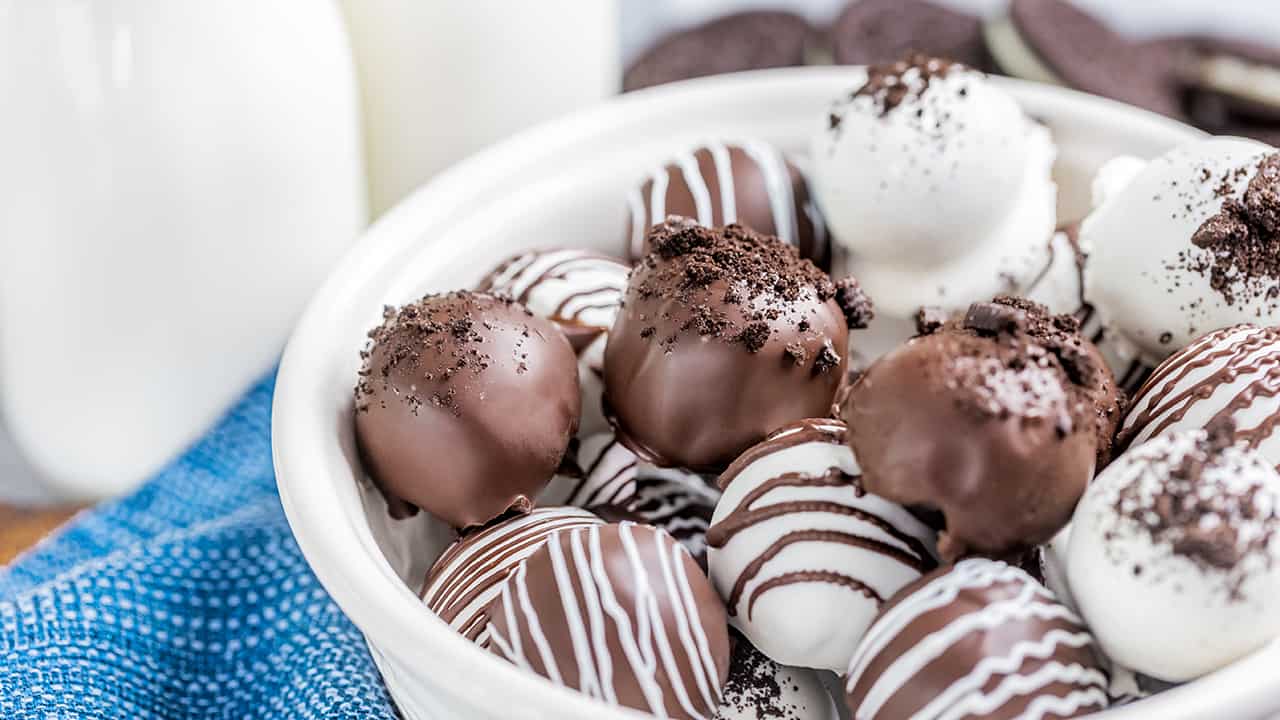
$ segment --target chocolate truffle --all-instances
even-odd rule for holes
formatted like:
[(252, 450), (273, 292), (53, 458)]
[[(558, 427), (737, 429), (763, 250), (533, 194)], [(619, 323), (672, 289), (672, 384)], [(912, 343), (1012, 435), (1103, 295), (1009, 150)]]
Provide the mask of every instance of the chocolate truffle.
[(659, 465), (713, 472), (725, 467), (737, 454), (787, 422), (826, 415), (847, 368), (848, 329), (864, 326), (870, 315), (869, 302), (851, 278), (838, 284), (780, 240), (734, 225), (713, 229), (675, 218), (649, 232), (652, 251), (633, 271), (623, 305), (605, 350), (605, 401), (623, 441), (642, 458)]
[(1001, 297), (990, 303), (975, 303), (966, 314), (906, 343), (874, 363), (850, 392), (844, 411), (851, 446), (863, 466), (863, 484), (868, 491), (909, 506), (920, 505), (941, 510), (947, 524), (938, 546), (944, 558), (952, 560), (974, 553), (1010, 558), (1048, 540), (1064, 525), (1093, 473), (1100, 448), (1111, 435), (1120, 415), (1114, 380), (1090, 343), (1079, 336), (1077, 320), (1069, 315), (1050, 316), (1043, 307), (1022, 299)]
[(1070, 718), (1102, 711), (1108, 705), (1107, 677), (1095, 652), (1095, 640), (1077, 614), (1054, 600), (1051, 593), (1020, 569), (998, 562), (974, 558), (940, 569), (904, 589), (878, 616), (850, 665), (846, 681), (848, 706), (855, 720), (882, 720), (979, 717), (991, 720)]
[(563, 529), (603, 524), (603, 520), (588, 511), (569, 507), (543, 507), (467, 534), (449, 546), (428, 571), (420, 596), (427, 606), (456, 631), (484, 647), (488, 640), (488, 619), (482, 610), (499, 594), (501, 585), (521, 561), (536, 551), (551, 534)]
[(771, 68), (804, 65), (807, 47), (812, 43), (814, 32), (805, 19), (793, 13), (768, 10), (733, 13), (699, 26), (674, 33), (664, 38), (630, 65), (623, 78), (623, 89), (629, 91), (670, 82), (718, 74)]
[(838, 720), (840, 714), (815, 671), (806, 669), (781, 666), (761, 653), (739, 634), (730, 632), (732, 646), (729, 675), (724, 688), (724, 698), (714, 720)]
[(554, 534), (512, 574), (489, 609), (491, 651), (518, 666), (607, 703), (678, 719), (707, 718), (719, 707), (729, 664), (729, 642), (725, 615), (715, 591), (684, 548), (662, 530), (628, 522), (566, 530)]
[(399, 310), (387, 307), (383, 324), (370, 332), (371, 346), (362, 353), (364, 361), (355, 393), (355, 434), (367, 472), (387, 497), (393, 516), (407, 516), (422, 508), (458, 529), (484, 524), (509, 511), (528, 512), (534, 498), (554, 474), (577, 427), (580, 403), (576, 359), (568, 340), (548, 321), (537, 317), (512, 300), (479, 293), (455, 292), (428, 296)]
[(1117, 438), (1117, 447), (1136, 446), (1153, 437), (1182, 430), (1205, 428), (1216, 421), (1232, 420), (1236, 442), (1257, 450), (1280, 470), (1280, 328), (1243, 324), (1208, 333), (1162, 363), (1133, 397)]
[(611, 327), (621, 302), (630, 267), (620, 260), (597, 252), (579, 249), (528, 250), (502, 262), (481, 281), (477, 290), (511, 297), (525, 306), (536, 315), (554, 321), (564, 332), (576, 350), (581, 351), (596, 337)]
[(763, 234), (774, 235), (799, 249), (801, 255), (824, 269), (829, 269), (831, 248), (824, 221), (811, 196), (804, 176), (772, 145), (760, 140), (717, 141), (686, 149), (660, 168), (654, 170), (627, 196), (630, 210), (627, 232), (628, 252), (633, 262), (642, 259), (650, 250), (645, 232), (671, 215), (691, 218), (708, 227), (741, 224)]
[(1165, 681), (1182, 682), (1222, 668), (1280, 636), (1280, 477), (1271, 461), (1236, 443), (1230, 419), (1199, 429), (1163, 434), (1125, 453), (1092, 482), (1073, 517), (1067, 557), (1067, 575), (1073, 597), (1106, 654), (1122, 665)]
[(724, 492), (708, 532), (710, 577), (726, 603), (732, 624), (775, 662), (842, 672), (881, 605), (897, 591), (937, 565), (934, 554), (935, 533), (902, 507), (860, 490), (859, 467), (845, 440), (845, 425), (834, 420), (807, 420), (786, 426), (740, 456), (720, 478)]

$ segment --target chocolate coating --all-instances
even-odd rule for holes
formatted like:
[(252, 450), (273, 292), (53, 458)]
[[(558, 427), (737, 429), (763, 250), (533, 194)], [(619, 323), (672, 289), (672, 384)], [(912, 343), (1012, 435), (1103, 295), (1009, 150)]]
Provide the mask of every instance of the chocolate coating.
[(856, 720), (892, 720), (930, 717), (980, 717), (994, 720), (1068, 718), (1099, 712), (1108, 706), (1107, 677), (1095, 653), (1096, 642), (1079, 617), (1023, 571), (1003, 563), (972, 558), (938, 570), (904, 589), (880, 614), (851, 662), (846, 687), (848, 707)]
[(671, 215), (691, 218), (708, 227), (741, 224), (765, 235), (773, 235), (798, 248), (801, 256), (810, 259), (821, 268), (828, 269), (831, 261), (831, 244), (822, 216), (811, 196), (804, 175), (772, 145), (758, 140), (741, 140), (736, 142), (712, 141), (677, 154), (667, 165), (652, 172), (628, 197), (630, 212), (627, 231), (628, 255), (636, 262), (650, 252), (645, 232)]
[(628, 522), (556, 532), (515, 571), (487, 612), (490, 619), (490, 650), (499, 656), (565, 686), (610, 703), (672, 718), (709, 718), (719, 706), (729, 666), (729, 642), (726, 617), (715, 591), (689, 555), (669, 534), (655, 528)]
[(422, 508), (460, 530), (486, 523), (509, 511), (527, 512), (560, 463), (578, 424), (580, 405), (576, 357), (567, 339), (549, 321), (539, 318), (514, 301), (480, 293), (458, 292), (427, 296), (398, 310), (387, 308), (384, 323), (370, 332), (371, 346), (362, 353), (364, 361), (355, 393), (355, 435), (367, 472), (387, 497), (393, 516), (407, 516)]
[(429, 609), (460, 634), (482, 646), (488, 645), (488, 619), (483, 609), (498, 596), (502, 584), (519, 563), (538, 549), (546, 538), (559, 530), (605, 523), (602, 519), (587, 511), (572, 507), (540, 507), (527, 514), (513, 517), (464, 535), (447, 548), (428, 571), (420, 596)]
[(826, 415), (847, 367), (848, 327), (866, 322), (870, 305), (851, 279), (837, 284), (783, 242), (736, 225), (711, 230), (679, 218), (654, 228), (648, 239), (654, 250), (633, 270), (623, 304), (605, 351), (605, 401), (623, 442), (644, 459), (662, 466), (676, 466), (712, 473), (726, 466), (737, 454), (787, 422)]
[(1109, 438), (1119, 415), (1114, 379), (1089, 342), (1081, 337), (1074, 317), (1049, 315), (1043, 307), (1022, 299), (998, 298), (995, 302), (974, 304), (963, 319), (952, 319), (929, 334), (916, 337), (873, 364), (850, 392), (844, 411), (852, 448), (862, 464), (866, 490), (905, 505), (938, 508), (945, 517), (946, 526), (938, 550), (949, 561), (977, 552), (1005, 558), (1048, 540), (1065, 524), (1093, 473), (1101, 437)]

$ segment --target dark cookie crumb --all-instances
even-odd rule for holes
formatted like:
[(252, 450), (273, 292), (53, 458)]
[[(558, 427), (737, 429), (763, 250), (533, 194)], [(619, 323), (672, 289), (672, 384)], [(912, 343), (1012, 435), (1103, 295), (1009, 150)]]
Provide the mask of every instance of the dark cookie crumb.
[[(1208, 277), (1210, 285), (1230, 307), (1260, 299), (1273, 300), (1280, 298), (1280, 152), (1267, 155), (1258, 165), (1241, 199), (1232, 198), (1233, 183), (1241, 179), (1240, 168), (1223, 175), (1214, 195), (1225, 199), (1219, 212), (1205, 220), (1192, 236), (1191, 244), (1207, 252), (1194, 256), (1185, 252), (1180, 258), (1180, 266)], [(1212, 182), (1212, 174), (1205, 181)]]
[(840, 307), (844, 315), (848, 326), (851, 330), (867, 328), (874, 317), (874, 306), (872, 302), (855, 278), (851, 276), (835, 282), (835, 301)]

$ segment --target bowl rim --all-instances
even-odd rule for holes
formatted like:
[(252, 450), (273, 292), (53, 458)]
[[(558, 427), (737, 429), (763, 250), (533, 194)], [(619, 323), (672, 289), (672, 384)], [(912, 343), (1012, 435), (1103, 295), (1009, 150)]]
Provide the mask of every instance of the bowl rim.
[[(308, 303), (288, 343), (278, 371), (272, 413), (273, 456), (282, 506), (300, 549), (321, 584), (373, 647), (396, 658), (412, 658), (417, 672), (439, 688), (475, 686), (477, 677), (491, 678), (483, 685), (498, 692), (470, 693), (465, 699), (490, 713), (511, 712), (513, 699), (537, 700), (526, 712), (565, 718), (598, 718), (612, 710), (592, 699), (492, 658), (423, 610), (417, 596), (398, 578), (381, 555), (363, 518), (363, 507), (344, 504), (334, 483), (344, 480), (329, 472), (316, 443), (330, 442), (311, 430), (329, 426), (315, 418), (314, 393), (325, 393), (326, 360), (311, 348), (325, 346), (331, 333), (327, 318), (342, 311), (346, 300), (364, 287), (400, 253), (419, 245), (435, 226), (448, 226), (449, 215), (477, 199), (515, 168), (533, 165), (542, 158), (568, 150), (581, 138), (623, 124), (668, 117), (690, 103), (707, 104), (719, 98), (793, 90), (806, 83), (829, 85), (854, 82), (861, 68), (849, 66), (768, 70), (698, 79), (632, 92), (521, 132), (451, 167), (404, 199), (370, 227), (336, 265)], [(1139, 704), (1110, 710), (1112, 717), (1190, 717), (1224, 709), (1217, 698), (1230, 697), (1243, 707), (1258, 706), (1270, 697), (1268, 670), (1274, 667), (1280, 646), (1275, 643), (1223, 670)], [(991, 80), (1013, 95), (1020, 104), (1043, 115), (1097, 116), (1136, 135), (1147, 134), (1181, 142), (1205, 135), (1174, 120), (1110, 100), (1062, 88), (997, 77)], [(616, 709), (616, 717), (647, 717), (635, 711)]]

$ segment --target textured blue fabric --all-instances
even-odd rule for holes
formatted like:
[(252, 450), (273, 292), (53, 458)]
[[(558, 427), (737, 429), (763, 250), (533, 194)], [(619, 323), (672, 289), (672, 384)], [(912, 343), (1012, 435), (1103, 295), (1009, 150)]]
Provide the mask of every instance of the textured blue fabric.
[(330, 599), (306, 565), (284, 519), (273, 476), (269, 430), (273, 377), (260, 383), (195, 447), (132, 495), (81, 515), (62, 531), (0, 573), (0, 719), (16, 720), (60, 718), (199, 719), (280, 718), (285, 720), (395, 718), (395, 713), (360, 634)]

